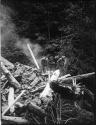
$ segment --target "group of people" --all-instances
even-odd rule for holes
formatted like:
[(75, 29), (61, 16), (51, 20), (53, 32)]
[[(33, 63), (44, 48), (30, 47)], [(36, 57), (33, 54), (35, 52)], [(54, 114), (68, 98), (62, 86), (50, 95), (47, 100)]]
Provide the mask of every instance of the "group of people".
[(59, 69), (60, 70), (60, 74), (63, 75), (65, 75), (67, 71), (68, 62), (68, 58), (64, 56), (58, 57), (60, 56), (54, 56), (56, 57), (51, 56), (49, 57), (43, 57), (41, 60), (42, 69), (44, 73), (45, 73), (45, 72), (50, 70), (51, 71), (55, 71), (53, 70)]

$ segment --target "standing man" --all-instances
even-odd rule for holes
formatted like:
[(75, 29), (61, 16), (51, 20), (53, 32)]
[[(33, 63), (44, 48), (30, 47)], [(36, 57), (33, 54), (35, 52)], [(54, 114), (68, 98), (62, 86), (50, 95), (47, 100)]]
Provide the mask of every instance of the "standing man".
[(41, 60), (41, 62), (43, 73), (47, 73), (46, 72), (48, 69), (48, 58), (47, 57), (43, 57)]
[(67, 73), (68, 63), (68, 58), (64, 56), (60, 57), (57, 61), (57, 65), (58, 69), (60, 69), (61, 76), (64, 75), (68, 74)]

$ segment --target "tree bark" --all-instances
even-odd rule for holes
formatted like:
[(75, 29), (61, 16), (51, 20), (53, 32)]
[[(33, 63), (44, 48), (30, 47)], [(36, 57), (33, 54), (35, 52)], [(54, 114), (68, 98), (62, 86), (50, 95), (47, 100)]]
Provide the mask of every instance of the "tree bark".
[[(14, 88), (12, 87), (9, 88), (8, 101), (8, 106), (10, 106), (14, 101)], [(10, 112), (13, 113), (14, 111), (14, 107), (13, 105), (10, 109)]]
[(17, 117), (7, 116), (3, 116), (2, 119), (2, 123), (4, 121), (7, 125), (8, 123), (19, 124), (26, 124), (24, 125), (29, 124), (29, 121), (21, 117)]
[(29, 112), (33, 112), (33, 113), (38, 115), (42, 117), (44, 117), (46, 115), (45, 111), (38, 106), (31, 102), (32, 103), (27, 104), (27, 108)]
[(58, 78), (58, 82), (61, 83), (68, 83), (69, 84), (70, 83), (71, 84), (73, 79), (77, 79), (75, 80), (77, 81), (91, 77), (95, 75), (95, 72), (91, 72), (93, 73), (90, 73), (79, 75), (66, 78)]
[(21, 93), (14, 101), (10, 106), (9, 105), (7, 109), (5, 109), (5, 110), (2, 114), (3, 117), (11, 107), (17, 102), (20, 97), (24, 94), (25, 90), (24, 89)]
[(32, 88), (33, 87), (39, 83), (40, 83), (41, 79), (40, 81), (39, 77), (36, 77), (32, 83), (30, 84)]
[(5, 65), (11, 68), (14, 68), (14, 65), (6, 59), (5, 58), (1, 56), (1, 60), (4, 64)]
[(3, 72), (7, 78), (10, 84), (11, 85), (15, 88), (20, 88), (20, 84), (19, 83), (13, 76), (10, 72), (1, 61), (1, 68)]

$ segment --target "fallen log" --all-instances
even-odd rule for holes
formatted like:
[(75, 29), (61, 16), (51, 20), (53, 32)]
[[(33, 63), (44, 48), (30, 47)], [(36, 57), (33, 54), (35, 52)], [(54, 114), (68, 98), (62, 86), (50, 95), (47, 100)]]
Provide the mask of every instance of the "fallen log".
[(25, 125), (30, 123), (28, 120), (21, 117), (17, 117), (7, 116), (2, 116), (2, 123), (3, 121), (6, 122), (4, 121), (8, 122), (6, 124), (10, 123), (17, 124), (25, 124)]
[(20, 97), (24, 94), (25, 90), (23, 90), (19, 96), (13, 101), (15, 102), (12, 102), (10, 106), (9, 105), (7, 109), (5, 109), (5, 110), (2, 114), (3, 117), (7, 112), (18, 100), (19, 98), (20, 100)]
[[(14, 88), (12, 87), (9, 88), (8, 101), (8, 106), (10, 106), (14, 101)], [(13, 105), (10, 109), (10, 112), (13, 113), (14, 111), (14, 107)]]
[(62, 85), (57, 81), (52, 81), (50, 84), (51, 89), (55, 92), (60, 94), (62, 97), (66, 99), (66, 96), (68, 100), (69, 99), (73, 100), (76, 99), (74, 100), (79, 99), (80, 96), (81, 98), (82, 92), (84, 93), (83, 98), (85, 95), (85, 99), (88, 95), (88, 99), (91, 100), (91, 103), (95, 102), (94, 101), (94, 94), (84, 86), (79, 86), (78, 84), (75, 86), (71, 84), (66, 84), (66, 83), (65, 81)]
[(44, 85), (40, 87), (39, 87), (36, 89), (30, 92), (33, 94), (40, 92), (44, 89), (45, 85)]
[(15, 79), (11, 73), (5, 66), (2, 61), (1, 64), (1, 68), (3, 72), (7, 78), (10, 84), (11, 85), (15, 88), (20, 88), (20, 86), (19, 82)]
[(73, 79), (77, 79), (75, 80), (77, 81), (91, 77), (95, 75), (95, 72), (91, 72), (93, 73), (90, 73), (79, 75), (66, 78), (58, 78), (58, 82), (61, 83), (70, 83), (71, 84)]
[(42, 81), (40, 80), (37, 76), (31, 84), (30, 83), (31, 87), (33, 87)]
[(32, 103), (28, 103), (27, 106), (28, 111), (38, 115), (42, 117), (44, 117), (46, 115), (45, 111), (38, 106), (31, 102)]
[(4, 65), (9, 67), (10, 68), (14, 68), (14, 65), (6, 59), (5, 58), (1, 56), (0, 58), (2, 59), (0, 59), (4, 64)]
[(36, 74), (33, 72), (30, 78), (29, 77), (30, 81), (32, 81), (33, 82), (36, 77)]

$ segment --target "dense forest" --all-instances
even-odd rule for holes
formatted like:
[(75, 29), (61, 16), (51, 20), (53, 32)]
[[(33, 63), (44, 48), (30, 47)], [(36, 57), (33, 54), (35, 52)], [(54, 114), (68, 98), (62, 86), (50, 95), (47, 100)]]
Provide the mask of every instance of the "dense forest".
[[(30, 124), (43, 123), (48, 124), (52, 123), (56, 124), (81, 125), (94, 125), (94, 118), (96, 121), (95, 110), (96, 112), (95, 103), (95, 87), (95, 77), (90, 77), (95, 75), (95, 45), (96, 37), (95, 14), (95, 10), (96, 4), (95, 0), (54, 0), (46, 0), (45, 2), (40, 0), (2, 0), (0, 6), (0, 29), (1, 27), (0, 35), (1, 59), (0, 58), (1, 79), (0, 77), (2, 109), (1, 107), (2, 115), (2, 123), (9, 120), (9, 121), (18, 123), (22, 122)], [(12, 104), (14, 109), (11, 112)], [(25, 121), (21, 118), (25, 117)], [(42, 62), (45, 61), (46, 65)], [(8, 67), (10, 63), (11, 67)], [(32, 56), (32, 51), (33, 53), (34, 56)], [(35, 55), (36, 61), (34, 58)], [(14, 98), (16, 95), (16, 99)], [(7, 109), (7, 105), (9, 108)]]
[(62, 0), (56, 1), (48, 0), (45, 2), (43, 2), (39, 0), (36, 1), (32, 0), (2, 0), (2, 5), (0, 5), (0, 10), (2, 22), (2, 38), (1, 36), (2, 42), (2, 56), (6, 57), (9, 60), (14, 63), (16, 62), (20, 62), (24, 64), (31, 65), (32, 65), (32, 61), (30, 61), (30, 55), (26, 50), (26, 44), (25, 46), (26, 41), (31, 43), (33, 48), (33, 51), (38, 61), (39, 61), (42, 56), (47, 56), (51, 61), (56, 62), (56, 57), (66, 56), (68, 60), (68, 64), (66, 72), (67, 72), (73, 75), (85, 73), (94, 71), (94, 67), (95, 63), (94, 59), (95, 55), (95, 42), (96, 38), (95, 19), (95, 0), (73, 0), (75, 1), (69, 0)]

